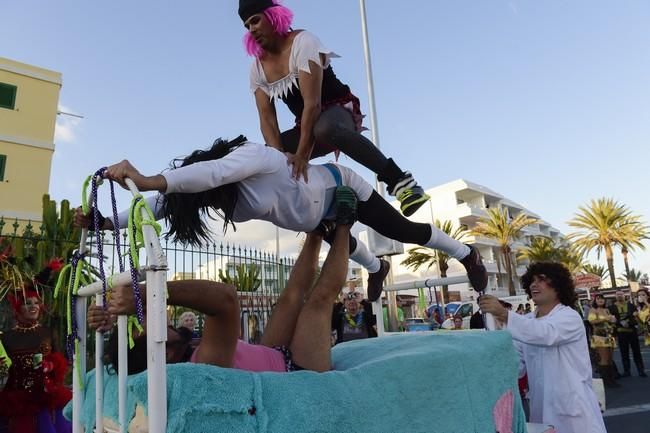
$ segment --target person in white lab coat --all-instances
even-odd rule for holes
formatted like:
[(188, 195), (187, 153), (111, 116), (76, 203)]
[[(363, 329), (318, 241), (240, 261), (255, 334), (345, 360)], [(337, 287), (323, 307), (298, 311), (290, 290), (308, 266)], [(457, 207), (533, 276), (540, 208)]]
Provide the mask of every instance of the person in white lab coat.
[(482, 295), (479, 301), (480, 309), (484, 312), (493, 314), (496, 320), (502, 323), (511, 334), (515, 345), (520, 355), (520, 377), (527, 373), (529, 382), (530, 422), (552, 424), (558, 433), (600, 433), (606, 431), (596, 396), (592, 388), (592, 371), (582, 319), (578, 312), (572, 308), (575, 304), (576, 298), (572, 277), (569, 271), (562, 264), (541, 262), (530, 265), (521, 279), (523, 288), (536, 304), (536, 310), (524, 316), (505, 309), (494, 296)]

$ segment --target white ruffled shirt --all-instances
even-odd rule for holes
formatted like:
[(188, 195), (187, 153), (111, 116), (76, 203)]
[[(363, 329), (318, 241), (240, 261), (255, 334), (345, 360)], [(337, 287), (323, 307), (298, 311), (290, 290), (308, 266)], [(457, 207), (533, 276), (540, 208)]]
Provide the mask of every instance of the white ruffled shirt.
[[(284, 77), (276, 81), (269, 83), (264, 72), (261, 62), (256, 57), (251, 66), (250, 79), (250, 88), (253, 93), (260, 88), (268, 95), (271, 101), (277, 98), (281, 98), (285, 97), (295, 89), (298, 89), (298, 79), (300, 70), (310, 73), (309, 60), (325, 69), (330, 65), (331, 58), (341, 57), (324, 46), (316, 36), (308, 31), (302, 30), (293, 39), (289, 61), (289, 73)], [(320, 58), (322, 53), (324, 59)]]

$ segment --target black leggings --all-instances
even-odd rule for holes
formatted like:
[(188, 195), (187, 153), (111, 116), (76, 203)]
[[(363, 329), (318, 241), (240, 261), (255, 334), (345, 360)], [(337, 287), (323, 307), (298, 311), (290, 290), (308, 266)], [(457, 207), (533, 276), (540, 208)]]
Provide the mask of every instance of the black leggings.
[[(404, 175), (403, 171), (396, 166), (392, 159), (387, 159), (381, 151), (368, 139), (356, 130), (352, 114), (342, 106), (334, 105), (321, 113), (314, 126), (313, 132), (316, 144), (311, 159), (323, 156), (331, 152), (331, 146), (334, 146), (360, 164), (379, 175), (380, 180), (384, 181), (391, 187)], [(300, 138), (300, 128), (296, 127), (281, 133), (282, 146), (286, 152), (296, 153)]]
[(422, 245), (426, 244), (431, 238), (432, 233), (430, 224), (413, 222), (405, 217), (393, 207), (374, 190), (369, 198), (366, 202), (358, 201), (358, 217), (359, 221), (386, 237), (404, 243), (408, 243)]
[[(408, 243), (422, 245), (426, 244), (431, 238), (431, 225), (423, 223), (418, 223), (411, 221), (405, 217), (394, 208), (374, 190), (369, 198), (366, 202), (358, 201), (358, 221), (373, 229), (385, 237), (404, 243)], [(352, 253), (356, 248), (356, 239), (350, 234), (350, 242), (349, 249)], [(331, 244), (334, 235), (333, 233), (324, 240)]]

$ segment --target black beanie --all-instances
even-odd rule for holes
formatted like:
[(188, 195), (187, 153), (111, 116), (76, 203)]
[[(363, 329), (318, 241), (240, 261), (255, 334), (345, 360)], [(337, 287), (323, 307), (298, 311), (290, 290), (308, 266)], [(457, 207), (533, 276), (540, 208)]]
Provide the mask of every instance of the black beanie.
[(269, 8), (276, 5), (272, 0), (239, 0), (239, 6), (238, 13), (243, 22), (245, 22), (252, 16), (256, 14), (260, 13)]

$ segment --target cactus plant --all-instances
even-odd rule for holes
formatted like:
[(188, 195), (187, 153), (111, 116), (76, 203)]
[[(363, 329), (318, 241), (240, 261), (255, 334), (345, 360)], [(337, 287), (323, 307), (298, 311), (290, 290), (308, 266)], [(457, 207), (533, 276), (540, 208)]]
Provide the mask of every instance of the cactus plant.
[(220, 268), (219, 273), (219, 277), (222, 282), (235, 285), (238, 291), (245, 292), (252, 292), (257, 291), (261, 284), (260, 275), (260, 267), (255, 264), (240, 264), (235, 267), (235, 276), (230, 276), (229, 272), (224, 272)]

